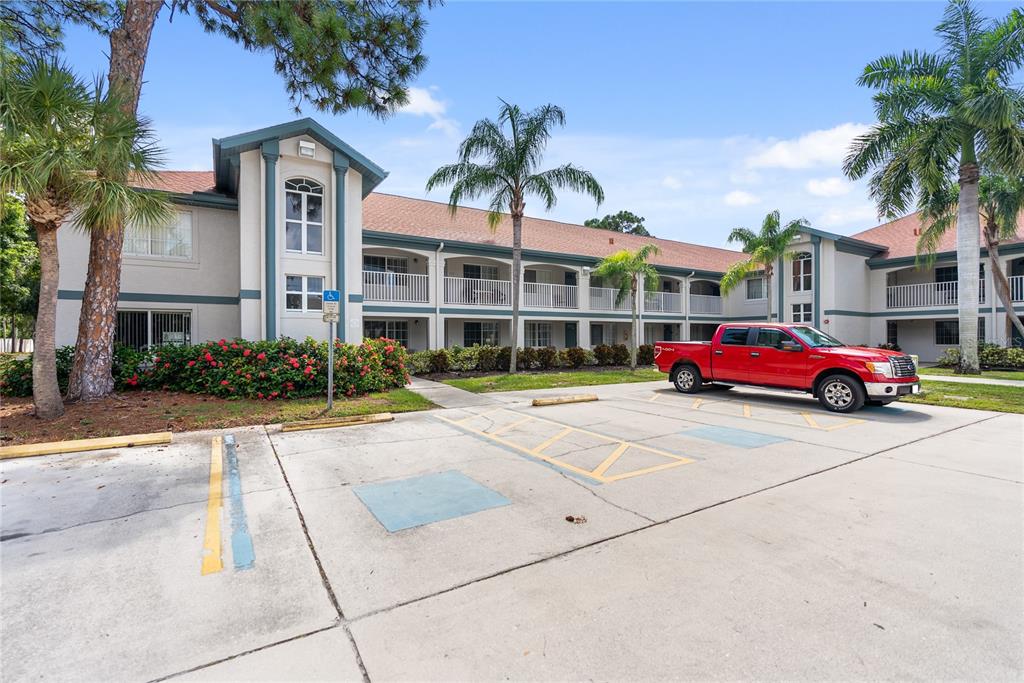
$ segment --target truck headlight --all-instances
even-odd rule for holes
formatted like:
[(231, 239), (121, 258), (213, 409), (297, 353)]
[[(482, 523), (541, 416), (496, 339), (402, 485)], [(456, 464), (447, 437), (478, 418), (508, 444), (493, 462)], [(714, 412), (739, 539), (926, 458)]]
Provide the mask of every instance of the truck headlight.
[(888, 362), (866, 362), (865, 364), (867, 369), (874, 374), (879, 374), (889, 378), (893, 378), (893, 372), (891, 364)]

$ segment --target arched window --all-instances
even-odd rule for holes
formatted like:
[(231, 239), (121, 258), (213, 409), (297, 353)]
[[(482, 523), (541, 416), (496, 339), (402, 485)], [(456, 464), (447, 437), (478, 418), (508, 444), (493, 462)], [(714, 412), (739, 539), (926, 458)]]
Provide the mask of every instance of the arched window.
[(794, 257), (792, 265), (792, 280), (794, 292), (803, 291), (810, 291), (812, 288), (812, 274), (813, 264), (811, 254), (807, 252), (800, 252)]
[(318, 182), (305, 178), (296, 178), (285, 181), (285, 202), (286, 206), (285, 247), (288, 252), (323, 255), (323, 186)]

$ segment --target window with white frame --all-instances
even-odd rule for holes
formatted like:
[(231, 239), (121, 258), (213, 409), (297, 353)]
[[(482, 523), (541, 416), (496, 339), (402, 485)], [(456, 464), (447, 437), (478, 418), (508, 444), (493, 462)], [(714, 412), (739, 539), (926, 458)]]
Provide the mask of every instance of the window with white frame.
[(193, 256), (193, 216), (191, 212), (177, 212), (171, 222), (144, 226), (132, 226), (126, 231), (122, 253), (127, 256), (138, 256), (188, 260)]
[(363, 256), (363, 271), (380, 272), (405, 273), (409, 272), (408, 257), (373, 255), (367, 254)]
[(528, 347), (544, 347), (551, 346), (551, 337), (552, 327), (551, 323), (541, 322), (527, 322), (525, 328), (525, 345)]
[(766, 298), (765, 283), (765, 279), (762, 277), (755, 277), (746, 280), (746, 300), (762, 300)]
[(941, 320), (935, 322), (935, 345), (955, 345), (959, 344), (959, 329), (957, 320)]
[(812, 257), (810, 253), (806, 252), (800, 252), (794, 258), (792, 264), (792, 286), (794, 292), (809, 291), (812, 289)]
[(591, 335), (591, 345), (594, 346), (604, 344), (604, 325), (599, 323), (592, 323), (590, 327)]
[(808, 303), (802, 304), (792, 304), (792, 322), (797, 323), (812, 323), (812, 304)]
[(409, 333), (408, 322), (403, 320), (364, 320), (364, 338), (377, 339), (382, 337), (395, 340), (405, 348), (409, 348)]
[(151, 346), (163, 344), (191, 345), (191, 311), (120, 310), (117, 314), (115, 333), (116, 343), (139, 350)]
[(890, 345), (897, 346), (898, 344), (898, 321), (892, 320), (888, 320), (886, 323), (886, 343)]
[(498, 280), (499, 274), (498, 267), (491, 265), (469, 264), (463, 264), (463, 277), (469, 279)]
[(286, 310), (298, 312), (322, 311), (322, 297), (324, 282), (324, 278), (320, 276), (286, 275), (286, 289), (285, 294)]
[(499, 345), (499, 326), (498, 322), (465, 322), (463, 326), (464, 340), (464, 347), (469, 347), (486, 345), (495, 346)]
[(323, 216), (324, 212), (323, 199), (323, 186), (315, 181), (303, 177), (285, 181), (285, 220), (285, 247), (287, 252), (323, 255)]

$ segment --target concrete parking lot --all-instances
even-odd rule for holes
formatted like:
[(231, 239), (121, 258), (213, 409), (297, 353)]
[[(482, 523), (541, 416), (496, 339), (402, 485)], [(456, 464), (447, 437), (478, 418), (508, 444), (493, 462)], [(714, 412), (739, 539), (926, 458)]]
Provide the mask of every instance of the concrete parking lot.
[(392, 423), (284, 434), (263, 427), (178, 435), (172, 445), (4, 461), (0, 467), (3, 680), (194, 680), (763, 679), (1014, 679), (1024, 677), (1024, 416), (899, 404), (846, 416), (824, 413), (810, 397), (738, 389), (681, 396), (663, 382), (595, 387), (599, 402), (534, 408), (528, 400), (569, 390), (482, 395), (459, 408), (398, 416)]

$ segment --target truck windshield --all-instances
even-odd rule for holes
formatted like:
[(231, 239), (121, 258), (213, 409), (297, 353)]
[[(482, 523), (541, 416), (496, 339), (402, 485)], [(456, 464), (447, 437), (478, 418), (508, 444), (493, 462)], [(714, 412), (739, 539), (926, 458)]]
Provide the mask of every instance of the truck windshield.
[(790, 328), (791, 332), (797, 336), (809, 346), (814, 348), (823, 347), (841, 347), (846, 345), (827, 334), (809, 326), (795, 326)]

